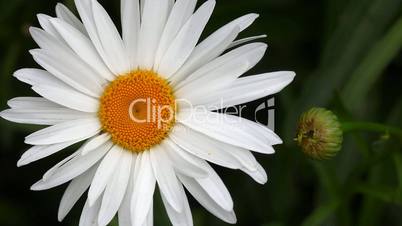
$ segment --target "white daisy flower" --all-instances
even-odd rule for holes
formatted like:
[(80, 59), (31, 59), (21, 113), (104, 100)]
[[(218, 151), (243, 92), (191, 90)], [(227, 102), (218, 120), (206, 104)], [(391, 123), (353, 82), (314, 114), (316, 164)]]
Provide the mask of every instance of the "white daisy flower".
[(185, 189), (204, 207), (217, 217), (228, 223), (236, 223), (232, 199), (226, 187), (209, 163), (243, 171), (260, 184), (267, 182), (267, 176), (262, 166), (256, 160), (250, 151), (268, 154), (274, 153), (272, 145), (281, 143), (280, 138), (267, 128), (254, 122), (204, 109), (222, 108), (248, 102), (278, 92), (292, 81), (295, 73), (286, 71), (239, 77), (253, 67), (263, 56), (267, 47), (264, 43), (245, 43), (264, 36), (258, 36), (234, 41), (239, 33), (251, 25), (258, 15), (249, 14), (234, 20), (199, 42), (200, 36), (210, 17), (215, 5), (215, 0), (206, 1), (196, 10), (196, 0), (142, 0), (121, 0), (122, 31), (121, 35), (104, 9), (96, 0), (75, 0), (81, 21), (61, 3), (56, 6), (56, 18), (40, 14), (38, 18), (42, 28), (30, 28), (31, 35), (40, 48), (29, 51), (34, 59), (45, 70), (25, 68), (15, 72), (16, 78), (30, 85), (42, 97), (18, 97), (7, 102), (10, 108), (0, 113), (3, 118), (14, 122), (49, 126), (26, 137), (25, 143), (33, 145), (18, 161), (18, 166), (23, 166), (51, 155), (77, 143), (85, 141), (79, 149), (45, 173), (42, 179), (32, 186), (32, 190), (43, 190), (55, 187), (71, 181), (61, 200), (58, 217), (61, 222), (78, 200), (88, 189), (88, 197), (80, 218), (80, 226), (107, 225), (117, 213), (120, 226), (153, 226), (153, 195), (157, 184), (169, 218), (173, 225), (188, 226), (193, 225), (191, 213)]

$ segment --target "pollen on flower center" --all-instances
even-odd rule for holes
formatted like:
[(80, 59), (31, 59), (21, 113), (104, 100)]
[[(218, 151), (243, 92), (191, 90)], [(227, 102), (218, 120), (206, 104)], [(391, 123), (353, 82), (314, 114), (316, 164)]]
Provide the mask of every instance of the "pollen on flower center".
[(99, 118), (104, 131), (110, 134), (114, 143), (119, 145), (128, 150), (135, 152), (142, 152), (161, 142), (168, 134), (175, 122), (175, 100), (172, 89), (167, 81), (154, 72), (143, 70), (137, 70), (118, 77), (106, 87), (104, 92), (100, 99)]

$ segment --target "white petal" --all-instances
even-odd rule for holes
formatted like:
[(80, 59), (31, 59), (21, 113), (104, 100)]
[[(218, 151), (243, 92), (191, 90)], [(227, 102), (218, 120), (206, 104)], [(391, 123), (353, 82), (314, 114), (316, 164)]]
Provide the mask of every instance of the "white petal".
[(178, 212), (172, 207), (163, 194), (161, 194), (162, 199), (169, 218), (173, 226), (193, 226), (193, 222), (191, 210), (184, 190), (182, 185), (180, 183), (180, 187), (179, 185), (181, 195), (183, 198), (183, 210), (182, 212)]
[(255, 171), (250, 171), (250, 170), (245, 168), (241, 169), (244, 172), (253, 178), (257, 183), (264, 184), (267, 182), (267, 175), (263, 167), (258, 163), (257, 164), (257, 170)]
[(72, 159), (66, 162), (62, 165), (58, 167), (53, 169), (51, 173), (48, 174), (48, 176), (45, 181), (43, 179), (38, 182), (31, 187), (32, 190), (44, 190), (58, 186), (67, 182), (75, 178), (85, 172), (89, 169), (96, 163), (111, 149), (112, 143), (107, 143), (101, 147), (96, 151), (94, 151), (82, 157), (79, 152), (74, 155)]
[(120, 161), (123, 154), (124, 150), (122, 149), (117, 145), (115, 145), (106, 155), (103, 159), (99, 167), (98, 168), (96, 173), (91, 184), (88, 194), (88, 199), (91, 206), (92, 206), (94, 202), (98, 199), (105, 189), (110, 179), (117, 168), (119, 161)]
[(63, 38), (71, 48), (80, 58), (82, 60), (92, 67), (95, 71), (99, 73), (99, 75), (106, 79), (110, 81), (114, 79), (115, 77), (105, 64), (95, 48), (89, 38), (67, 23), (59, 19), (52, 19), (51, 21), (54, 26)]
[(223, 108), (249, 102), (266, 96), (274, 94), (280, 91), (294, 80), (295, 72), (280, 71), (282, 72), (276, 72), (244, 77), (238, 79), (233, 82), (229, 87), (218, 90), (205, 95), (198, 103), (202, 105), (206, 105), (207, 107), (214, 108), (214, 107)]
[[(195, 72), (179, 85), (176, 95), (180, 97), (184, 97), (194, 105), (196, 105), (201, 101), (203, 96), (210, 92), (226, 87), (241, 75), (256, 65), (261, 59), (266, 51), (267, 45), (263, 43), (253, 43), (238, 48), (212, 61)], [(204, 88), (208, 86), (208, 90)]]
[(61, 19), (72, 26), (83, 34), (86, 35), (87, 35), (87, 33), (82, 23), (66, 6), (61, 3), (57, 3), (56, 8), (56, 13), (57, 17)]
[(178, 116), (178, 121), (193, 129), (213, 138), (226, 143), (246, 149), (266, 154), (272, 154), (274, 151), (271, 145), (280, 144), (282, 141), (278, 136), (267, 127), (243, 118), (231, 115), (197, 110), (182, 110)]
[[(171, 139), (175, 141), (179, 146), (181, 145), (184, 149), (193, 154), (201, 158), (222, 166), (235, 169), (240, 169), (245, 168), (251, 171), (257, 170), (257, 162), (255, 158), (250, 151), (246, 149), (238, 147), (216, 140), (215, 139), (186, 127), (182, 125), (178, 124), (175, 129), (171, 134)], [(209, 166), (202, 164), (203, 160), (201, 163), (197, 162), (198, 167), (202, 166), (202, 170), (207, 170)], [(191, 176), (186, 173), (181, 173), (188, 176)]]
[(153, 196), (155, 188), (156, 182), (155, 176), (154, 176), (150, 158), (148, 150), (138, 155), (135, 168), (135, 172), (134, 191), (132, 196), (131, 205), (131, 218), (132, 226), (142, 226), (146, 219), (150, 208), (153, 202)]
[(131, 220), (130, 211), (126, 211), (122, 208), (129, 208), (129, 206), (125, 205), (121, 205), (121, 207), (118, 212), (118, 225), (121, 226), (131, 226)]
[[(66, 102), (71, 99), (73, 103), (65, 106), (70, 107), (79, 110), (83, 110), (78, 106), (71, 104), (81, 101), (90, 100), (93, 104), (97, 105), (93, 99), (93, 98), (86, 96), (69, 86), (46, 71), (38, 69), (29, 69), (25, 68), (17, 71), (13, 75), (18, 78), (18, 79), (32, 85), (37, 89), (42, 92), (47, 96), (51, 99), (57, 102), (58, 96), (61, 102), (62, 101)], [(48, 86), (48, 90), (56, 90), (60, 92), (53, 95), (49, 95), (44, 88)], [(72, 93), (66, 97), (70, 98), (65, 98), (65, 96), (60, 97), (62, 93), (64, 95), (66, 91)], [(76, 99), (71, 96), (78, 95), (79, 97), (84, 96), (83, 98)], [(83, 109), (87, 109), (90, 105), (82, 105)]]
[(150, 151), (150, 161), (151, 159), (154, 174), (161, 192), (170, 204), (177, 212), (181, 212), (183, 208), (183, 198), (180, 193), (180, 185), (175, 172), (168, 157), (165, 152), (161, 146), (154, 146)]
[[(193, 154), (201, 158), (222, 166), (234, 169), (240, 169), (245, 168), (251, 171), (256, 171), (258, 163), (252, 153), (246, 149), (238, 147), (216, 140), (213, 138), (193, 130), (184, 126), (180, 125), (176, 125), (176, 129), (171, 133), (171, 139), (175, 141), (179, 146), (181, 145), (184, 149)], [(195, 177), (187, 173), (192, 171), (188, 169), (181, 173), (191, 177)], [(203, 171), (204, 170), (208, 169), (207, 166), (197, 162), (198, 167), (202, 166)]]
[(180, 68), (184, 63), (190, 55), (194, 49), (212, 13), (215, 6), (215, 0), (210, 0), (205, 3), (195, 12), (181, 29), (174, 40), (172, 42), (161, 60), (158, 70), (158, 72), (168, 78)]
[(183, 176), (185, 175), (178, 175), (180, 179), (180, 180), (194, 198), (205, 208), (210, 212), (220, 219), (226, 222), (231, 224), (235, 224), (237, 220), (236, 219), (235, 213), (232, 211), (228, 211), (219, 206), (205, 191), (195, 180), (189, 177)]
[(140, 0), (140, 13), (142, 16), (144, 12), (144, 8), (145, 2), (146, 0)]
[(99, 210), (101, 205), (101, 201), (99, 200), (98, 200), (91, 206), (89, 205), (89, 201), (87, 200), (85, 204), (80, 218), (79, 225), (80, 226), (98, 226), (97, 221)]
[(99, 37), (98, 34), (93, 15), (92, 6), (92, 0), (74, 0), (75, 4), (80, 16), (86, 30), (92, 42), (99, 54), (102, 58), (103, 60), (109, 68), (113, 73), (113, 65), (108, 60), (108, 58), (104, 50)]
[(99, 105), (98, 100), (81, 93), (71, 88), (70, 89), (51, 86), (38, 85), (31, 88), (35, 91), (35, 92), (49, 100), (69, 108), (85, 112), (94, 113), (98, 111), (98, 107)]
[(41, 97), (17, 97), (8, 101), (7, 104), (10, 107), (14, 109), (29, 109), (56, 108), (64, 108), (64, 107)]
[(189, 58), (180, 70), (170, 79), (173, 85), (175, 85), (196, 70), (202, 66), (206, 64), (223, 53), (226, 48), (230, 45), (240, 32), (250, 26), (253, 22), (258, 16), (257, 14), (248, 14), (237, 19), (233, 21), (222, 27), (208, 37), (198, 45), (196, 47), (193, 52)]
[[(35, 50), (29, 51), (34, 55), (34, 59), (40, 64), (55, 75), (58, 78), (65, 82), (64, 83), (57, 79), (52, 75), (45, 77), (49, 80), (45, 85), (50, 82), (64, 87), (66, 83), (83, 92), (93, 96), (98, 96), (96, 93), (102, 89), (101, 85), (103, 84), (104, 80), (97, 77), (92, 69), (89, 65), (82, 62), (82, 59), (92, 66), (93, 60), (87, 60), (98, 56), (85, 56), (80, 59), (78, 59), (76, 55), (69, 46), (67, 46), (65, 42), (62, 42), (46, 32), (37, 28), (31, 27), (30, 30), (31, 35), (37, 43), (43, 50)], [(63, 65), (63, 63), (70, 63), (63, 61), (66, 59), (70, 60), (77, 65)], [(74, 34), (74, 37), (79, 37), (84, 35), (77, 31), (78, 34)], [(35, 70), (33, 69), (23, 69), (23, 71), (18, 71), (15, 73), (24, 73), (24, 70)], [(55, 59), (46, 60), (48, 56), (53, 56)], [(56, 65), (48, 65), (54, 61)], [(90, 87), (86, 87), (79, 83), (83, 83)], [(81, 51), (85, 51), (85, 48), (80, 47)], [(58, 19), (51, 19), (54, 20), (62, 20)], [(66, 23), (68, 27), (71, 26)], [(37, 71), (36, 74), (40, 74)], [(77, 75), (73, 73), (79, 73)]]
[(152, 69), (155, 60), (155, 56), (164, 27), (168, 16), (169, 10), (169, 1), (149, 0), (145, 0), (143, 8), (142, 20), (139, 37), (139, 42), (138, 46), (139, 50), (138, 52), (141, 53), (141, 57), (139, 59), (139, 67), (142, 69)]
[(35, 27), (31, 27), (30, 26), (29, 31), (32, 37), (33, 38), (40, 48), (44, 49), (50, 52), (71, 52), (71, 48), (70, 50), (64, 41), (58, 39), (49, 33), (41, 29)]
[(230, 145), (225, 144), (225, 148), (220, 149), (225, 152), (229, 155), (232, 155), (238, 161), (241, 166), (242, 164), (242, 168), (244, 168), (251, 171), (256, 171), (258, 163), (253, 155), (249, 150)]
[(135, 167), (137, 159), (137, 154), (133, 153), (132, 156), (131, 168), (129, 181), (128, 183), (126, 192), (118, 212), (118, 216), (119, 226), (131, 226), (131, 207), (130, 209), (132, 195), (134, 191), (133, 192), (135, 177)]
[(241, 39), (235, 41), (227, 47), (228, 49), (231, 48), (241, 45), (245, 43), (253, 41), (259, 39), (265, 38), (268, 36), (266, 35), (257, 35), (259, 36), (254, 36)]
[[(75, 158), (81, 153), (81, 149), (78, 149), (77, 151), (65, 158), (61, 161), (52, 167), (43, 175), (42, 180), (43, 182), (48, 180), (50, 178), (63, 166), (71, 160)], [(97, 168), (96, 164), (93, 166), (91, 167)]]
[(227, 189), (220, 177), (218, 176), (213, 168), (209, 166), (209, 177), (205, 178), (197, 178), (195, 179), (199, 184), (209, 195), (217, 204), (226, 210), (229, 211), (233, 210), (233, 201), (228, 190)]
[(99, 225), (107, 225), (111, 221), (118, 210), (126, 192), (131, 172), (132, 158), (133, 160), (132, 153), (124, 149), (122, 156), (114, 172), (112, 177), (108, 183), (105, 192), (103, 196), (101, 208), (99, 214), (98, 221)]
[[(211, 139), (207, 136), (201, 133), (189, 128), (179, 124), (177, 124), (172, 132), (171, 132), (170, 136), (173, 141), (182, 148), (188, 152), (198, 157), (209, 161), (218, 165), (233, 169), (238, 169), (242, 167), (237, 160), (237, 159), (221, 150), (225, 148), (225, 144), (216, 140)], [(203, 169), (207, 169), (204, 165)]]
[[(193, 72), (210, 61), (213, 55), (213, 59), (214, 58), (223, 52), (223, 47), (228, 45), (236, 38), (239, 33), (239, 27), (234, 27), (233, 29), (223, 36), (218, 37), (213, 43), (213, 46), (211, 45), (205, 48), (199, 49), (201, 48), (196, 47), (193, 52), (181, 68), (174, 74), (169, 78), (173, 87), (175, 87)], [(205, 61), (209, 61), (202, 65), (196, 64), (199, 62), (203, 62)]]
[(149, 211), (147, 215), (146, 219), (143, 225), (141, 226), (152, 226), (154, 225), (153, 220), (153, 203), (151, 203), (151, 205), (149, 209)]
[(59, 206), (58, 213), (58, 220), (61, 222), (70, 211), (73, 207), (75, 204), (88, 188), (96, 171), (96, 168), (92, 168), (76, 178), (72, 180), (67, 188), (64, 193)]
[(190, 17), (194, 11), (196, 4), (197, 0), (178, 0), (174, 5), (168, 19), (161, 38), (155, 57), (155, 68), (158, 68), (161, 60), (169, 46), (170, 46), (172, 42), (175, 38), (177, 34)]
[(0, 112), (0, 116), (5, 119), (11, 121), (19, 123), (41, 125), (54, 125), (60, 123), (66, 122), (67, 121), (80, 119), (93, 117), (93, 115), (88, 113), (81, 112), (74, 110), (66, 108), (44, 108), (42, 109), (8, 109)]
[(52, 74), (64, 82), (78, 90), (88, 95), (95, 97), (99, 97), (104, 89), (102, 87), (103, 81), (101, 78), (96, 76), (96, 72), (90, 67), (71, 52), (59, 52), (57, 53), (39, 49), (29, 51), (32, 55), (36, 62)]
[(114, 65), (115, 62), (110, 57), (107, 53), (103, 46), (103, 44), (100, 37), (99, 36), (94, 17), (93, 13), (92, 4), (92, 0), (75, 0), (75, 2), (76, 6), (84, 25), (93, 44), (105, 63), (108, 67), (115, 75), (119, 75), (118, 65)]
[(84, 138), (77, 140), (70, 141), (56, 144), (48, 145), (34, 146), (32, 147), (23, 154), (17, 164), (18, 167), (23, 166), (38, 160), (42, 159), (60, 151), (87, 138), (88, 137), (84, 137)]
[(95, 137), (87, 142), (87, 143), (83, 145), (82, 150), (82, 155), (85, 155), (92, 151), (97, 149), (99, 147), (105, 143), (110, 140), (111, 137), (110, 134), (106, 133), (104, 133), (100, 135)]
[(208, 172), (205, 165), (203, 161), (195, 156), (191, 155), (176, 144), (168, 139), (167, 139), (161, 144), (167, 154), (172, 163), (173, 167), (179, 172), (184, 175), (197, 178), (203, 178), (208, 176)]
[(138, 0), (121, 0), (121, 12), (122, 32), (122, 36), (126, 49), (127, 55), (129, 59), (131, 67), (131, 70), (135, 70), (138, 65), (137, 61), (138, 47), (138, 38), (140, 27), (140, 8)]
[(50, 20), (53, 18), (49, 16), (44, 14), (37, 14), (38, 20), (42, 28), (48, 33), (58, 40), (58, 41), (63, 42), (65, 42), (64, 41), (60, 35), (50, 22)]
[(69, 86), (58, 79), (48, 72), (44, 70), (40, 69), (29, 68), (25, 68), (23, 69), (18, 70), (12, 75), (15, 77), (19, 80), (30, 85), (39, 85), (41, 84), (50, 86), (67, 87)]
[(52, 126), (46, 128), (33, 133), (25, 138), (25, 142), (28, 144), (37, 145), (45, 145), (65, 142), (68, 141), (76, 140), (95, 135), (101, 130), (101, 126), (97, 118), (91, 118), (87, 119), (81, 119), (62, 123)]
[(118, 31), (113, 22), (105, 10), (96, 0), (92, 0), (92, 6), (93, 16), (97, 30), (99, 39), (102, 45), (103, 49), (105, 53), (108, 58), (108, 62), (112, 62), (114, 70), (113, 71), (119, 75), (124, 74), (130, 71), (130, 67), (128, 59), (123, 42)]
[(167, 0), (168, 2), (168, 10), (170, 13), (175, 3), (175, 0)]
[(190, 75), (186, 81), (189, 82), (199, 78), (206, 73), (234, 60), (238, 60), (241, 59), (247, 61), (252, 61), (249, 63), (257, 63), (250, 60), (259, 61), (253, 58), (261, 58), (261, 54), (264, 54), (267, 47), (266, 43), (256, 42), (257, 43), (252, 43), (236, 48), (225, 54), (215, 59), (206, 65), (202, 67)]

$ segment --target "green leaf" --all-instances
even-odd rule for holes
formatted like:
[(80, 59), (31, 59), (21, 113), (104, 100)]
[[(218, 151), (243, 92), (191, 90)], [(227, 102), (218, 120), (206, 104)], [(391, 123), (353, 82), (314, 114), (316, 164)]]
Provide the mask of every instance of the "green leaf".
[(289, 111), (285, 125), (285, 134), (288, 139), (293, 136), (297, 117), (300, 113), (313, 106), (327, 106), (332, 99), (336, 90), (344, 84), (355, 69), (356, 65), (360, 64), (368, 53), (370, 49), (388, 28), (390, 24), (400, 12), (401, 4), (401, 0), (371, 0), (367, 1), (355, 0), (345, 9), (345, 13), (340, 18), (341, 21), (325, 47), (321, 62), (317, 70), (305, 80), (301, 94), (294, 105), (295, 111)]
[(325, 193), (328, 193), (329, 197), (329, 201), (317, 207), (303, 222), (302, 226), (311, 226), (320, 225), (332, 215), (336, 214), (336, 212), (341, 203), (340, 193), (339, 182), (335, 173), (329, 165), (322, 162), (312, 162), (318, 177), (320, 181), (321, 187), (323, 187)]
[(384, 202), (391, 203), (402, 204), (402, 197), (399, 196), (395, 187), (393, 187), (385, 185), (377, 184), (379, 185), (374, 185), (366, 184), (362, 183), (355, 186), (355, 188), (356, 192), (375, 198), (380, 200)]
[(401, 16), (378, 43), (372, 48), (368, 54), (360, 64), (352, 75), (349, 81), (343, 90), (342, 96), (347, 107), (354, 110), (363, 103), (368, 92), (372, 87), (382, 72), (395, 56), (398, 54), (402, 47), (402, 16)]
[(322, 162), (319, 162), (315, 161), (313, 162), (312, 162), (319, 179), (322, 186), (325, 190), (327, 192), (330, 194), (331, 198), (335, 199), (338, 197), (339, 193), (339, 183), (336, 176), (334, 171), (326, 164)]
[(302, 226), (316, 226), (320, 225), (332, 215), (333, 215), (340, 205), (341, 204), (340, 200), (335, 200), (330, 202), (329, 202), (317, 207), (307, 218), (303, 221)]
[(397, 178), (398, 184), (397, 195), (402, 198), (402, 154), (397, 152), (395, 153), (394, 153), (393, 157), (395, 165)]

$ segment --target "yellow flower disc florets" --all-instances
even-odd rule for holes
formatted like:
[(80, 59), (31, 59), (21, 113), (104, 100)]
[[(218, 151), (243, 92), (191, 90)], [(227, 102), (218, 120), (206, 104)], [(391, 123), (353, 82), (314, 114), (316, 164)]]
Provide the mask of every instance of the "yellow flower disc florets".
[(135, 152), (142, 152), (148, 150), (153, 146), (160, 143), (167, 136), (175, 122), (175, 100), (172, 89), (167, 81), (154, 72), (142, 70), (137, 70), (118, 77), (106, 87), (104, 92), (100, 99), (99, 118), (104, 131), (110, 134), (113, 142), (128, 150)]

